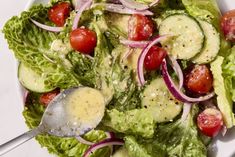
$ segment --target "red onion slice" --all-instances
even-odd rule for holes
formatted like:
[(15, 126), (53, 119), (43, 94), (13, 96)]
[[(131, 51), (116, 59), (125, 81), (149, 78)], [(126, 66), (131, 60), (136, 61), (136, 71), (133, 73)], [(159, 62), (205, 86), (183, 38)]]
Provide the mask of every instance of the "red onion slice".
[(181, 117), (181, 121), (185, 121), (187, 119), (189, 112), (190, 114), (191, 108), (193, 104), (189, 103), (184, 103), (182, 116)]
[(100, 6), (104, 7), (104, 9), (110, 12), (113, 12), (123, 14), (132, 14), (130, 15), (134, 14), (149, 15), (150, 15), (150, 16), (154, 14), (150, 11), (148, 10), (139, 11), (137, 10), (130, 9), (124, 6), (119, 4), (105, 3), (97, 3), (92, 6), (93, 7)]
[(176, 73), (178, 77), (179, 81), (179, 89), (182, 89), (184, 80), (184, 78), (182, 70), (176, 59), (172, 57), (169, 57), (170, 60), (172, 64), (172, 67)]
[(81, 143), (87, 145), (92, 145), (96, 143), (92, 142), (86, 140), (80, 136), (77, 136), (76, 139)]
[(171, 77), (168, 72), (166, 60), (164, 59), (162, 63), (162, 75), (166, 85), (167, 86), (169, 90), (176, 99), (183, 102), (191, 103), (205, 101), (213, 97), (216, 94), (213, 92), (209, 93), (208, 95), (197, 98), (192, 98), (187, 96), (178, 89), (175, 84), (172, 80)]
[(29, 91), (25, 89), (23, 95), (23, 100), (24, 104), (25, 104), (29, 95)]
[(55, 32), (60, 32), (65, 28), (61, 27), (55, 27), (42, 24), (32, 19), (30, 19), (34, 24), (40, 28), (41, 28), (48, 31)]
[[(80, 136), (77, 136), (76, 138), (80, 143), (88, 145), (92, 145), (96, 143), (88, 141)], [(115, 134), (112, 132), (105, 132), (106, 136), (106, 139), (110, 139), (115, 138)], [(111, 148), (112, 150), (112, 147)]]
[(227, 130), (228, 130), (226, 126), (224, 125), (221, 130), (222, 137), (223, 136), (225, 136), (227, 132)]
[(136, 10), (143, 11), (141, 10), (146, 10), (153, 6), (159, 2), (159, 0), (156, 0), (154, 1), (150, 4), (149, 5), (137, 2), (134, 0), (120, 0), (120, 1), (125, 7)]
[(126, 51), (121, 59), (121, 61), (126, 60), (134, 51), (134, 49), (130, 48), (128, 48), (127, 51)]
[(73, 2), (72, 0), (75, 11), (79, 11), (80, 9), (88, 0), (73, 0)]
[(124, 40), (120, 40), (120, 44), (121, 43), (127, 46), (134, 48), (142, 48), (146, 47), (147, 44), (149, 44), (149, 41), (136, 41), (128, 40), (122, 39)]
[(171, 35), (162, 35), (164, 36), (159, 36), (157, 37), (146, 46), (142, 51), (138, 59), (137, 68), (138, 79), (141, 86), (143, 86), (145, 84), (144, 73), (143, 71), (144, 67), (144, 61), (145, 57), (150, 49), (150, 48), (164, 39), (170, 36)]
[(115, 134), (112, 132), (105, 132), (107, 140), (108, 139), (111, 138), (109, 139), (115, 138)]
[(80, 6), (78, 11), (75, 17), (73, 22), (72, 29), (73, 30), (77, 29), (79, 20), (80, 20), (81, 15), (83, 12), (85, 10), (91, 6), (92, 2), (92, 0), (90, 0), (86, 1), (82, 6)]
[(124, 141), (120, 139), (106, 139), (93, 145), (89, 148), (88, 149), (84, 154), (83, 157), (89, 157), (90, 155), (91, 154), (97, 150), (104, 147), (108, 146), (119, 145), (124, 145)]

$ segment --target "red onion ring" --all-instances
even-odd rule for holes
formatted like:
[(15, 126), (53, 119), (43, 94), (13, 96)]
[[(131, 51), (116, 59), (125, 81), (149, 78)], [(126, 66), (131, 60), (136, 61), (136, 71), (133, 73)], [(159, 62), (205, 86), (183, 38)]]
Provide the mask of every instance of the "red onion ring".
[(181, 121), (185, 121), (187, 119), (189, 112), (190, 114), (191, 108), (193, 104), (189, 103), (184, 103), (182, 116), (181, 117)]
[[(180, 82), (179, 83), (179, 88), (181, 89), (183, 86), (184, 79), (182, 70), (176, 59), (172, 58), (174, 57), (169, 57), (169, 59), (170, 59), (172, 63), (172, 67), (176, 73), (178, 77)], [(146, 47), (147, 43), (148, 45), (150, 41), (136, 41), (128, 40), (122, 39), (124, 40), (120, 40), (120, 44), (121, 43), (130, 47), (137, 48), (142, 48)]]
[(76, 139), (81, 143), (87, 145), (92, 145), (96, 143), (92, 142), (86, 140), (80, 136), (77, 136)]
[(124, 141), (120, 139), (106, 139), (93, 145), (88, 148), (88, 150), (84, 153), (83, 157), (89, 157), (91, 153), (92, 153), (98, 149), (108, 146), (117, 145), (124, 145)]
[(72, 0), (73, 4), (75, 11), (81, 10), (79, 9), (88, 1), (86, 0), (73, 0), (73, 2)]
[[(77, 136), (76, 139), (81, 143), (87, 145), (92, 145), (96, 143), (88, 141), (80, 136)], [(115, 138), (115, 134), (112, 132), (105, 132), (106, 136), (106, 139), (111, 139)]]
[(25, 89), (23, 95), (23, 99), (24, 105), (26, 103), (29, 93), (29, 91)]
[(110, 138), (111, 139), (115, 138), (115, 134), (112, 132), (105, 132), (107, 140), (108, 139)]
[(130, 48), (128, 48), (128, 49), (125, 53), (121, 59), (121, 61), (126, 60), (130, 54), (131, 55), (133, 53), (134, 49)]
[(126, 7), (132, 9), (141, 11), (146, 10), (153, 6), (159, 2), (159, 0), (156, 0), (152, 2), (152, 3), (148, 5), (134, 1), (135, 0), (120, 0), (121, 3)]
[(110, 12), (113, 12), (123, 14), (132, 14), (130, 15), (134, 14), (149, 15), (150, 15), (150, 16), (154, 14), (150, 11), (148, 10), (139, 11), (137, 10), (130, 9), (124, 6), (119, 4), (105, 3), (97, 3), (92, 6), (93, 7), (100, 6), (104, 7), (104, 9)]
[(41, 28), (48, 31), (55, 32), (60, 32), (65, 28), (61, 27), (55, 27), (42, 24), (32, 19), (30, 19), (34, 24), (40, 28)]
[(222, 137), (223, 136), (225, 136), (228, 130), (226, 126), (224, 125), (221, 130)]
[(90, 0), (86, 1), (82, 6), (80, 6), (78, 11), (75, 17), (73, 22), (72, 29), (73, 30), (77, 29), (79, 20), (80, 20), (81, 15), (83, 12), (85, 10), (91, 6), (92, 2), (92, 0)]
[(120, 39), (120, 43), (121, 43), (127, 46), (134, 48), (142, 48), (146, 47), (147, 44), (149, 44), (149, 41), (135, 41), (122, 39), (121, 41)]
[(192, 103), (198, 102), (205, 101), (213, 97), (215, 94), (216, 93), (212, 92), (207, 95), (197, 98), (192, 98), (187, 96), (178, 89), (175, 84), (172, 80), (171, 77), (168, 72), (166, 60), (164, 59), (162, 62), (162, 75), (166, 85), (167, 86), (169, 90), (176, 99), (183, 102)]
[(182, 89), (184, 80), (184, 78), (182, 70), (180, 66), (175, 58), (169, 56), (168, 58), (169, 58), (172, 64), (172, 67), (176, 73), (178, 77), (179, 81), (179, 89)]
[(171, 35), (162, 35), (164, 36), (159, 36), (157, 37), (146, 46), (142, 51), (138, 59), (137, 68), (138, 79), (141, 86), (143, 86), (145, 84), (144, 73), (143, 71), (144, 67), (144, 61), (145, 57), (147, 54), (150, 48), (164, 39), (170, 36)]

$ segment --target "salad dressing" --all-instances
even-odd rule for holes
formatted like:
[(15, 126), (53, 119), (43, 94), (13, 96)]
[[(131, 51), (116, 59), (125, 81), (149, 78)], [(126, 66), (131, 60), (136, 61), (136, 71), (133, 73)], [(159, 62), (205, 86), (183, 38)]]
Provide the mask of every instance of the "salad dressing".
[(67, 117), (71, 119), (76, 123), (84, 123), (93, 127), (98, 119), (97, 117), (102, 117), (104, 113), (104, 107), (105, 107), (104, 103), (104, 99), (101, 93), (97, 90), (91, 88), (85, 87), (83, 87), (79, 90), (77, 90), (70, 94), (67, 100), (66, 110), (69, 116)]

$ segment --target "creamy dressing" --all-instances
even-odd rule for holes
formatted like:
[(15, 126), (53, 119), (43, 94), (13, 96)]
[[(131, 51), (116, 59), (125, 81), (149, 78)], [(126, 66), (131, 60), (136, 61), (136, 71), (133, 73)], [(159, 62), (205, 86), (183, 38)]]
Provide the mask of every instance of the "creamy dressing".
[(67, 105), (66, 106), (66, 110), (68, 114), (68, 118), (72, 120), (73, 121), (75, 125), (82, 123), (85, 124), (90, 127), (96, 127), (97, 123), (101, 120), (104, 114), (105, 106), (104, 98), (100, 91), (97, 90), (92, 88), (85, 87), (81, 87), (81, 89), (77, 90), (76, 90), (67, 97), (66, 100)]

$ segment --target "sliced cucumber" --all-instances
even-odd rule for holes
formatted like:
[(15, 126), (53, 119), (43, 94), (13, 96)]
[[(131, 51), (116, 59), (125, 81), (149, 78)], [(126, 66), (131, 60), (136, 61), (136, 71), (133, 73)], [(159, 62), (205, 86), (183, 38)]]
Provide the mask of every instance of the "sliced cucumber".
[(45, 86), (44, 81), (45, 79), (41, 76), (39, 75), (31, 69), (26, 66), (22, 63), (21, 62), (18, 68), (18, 78), (21, 84), (26, 88), (31, 91), (40, 93), (47, 92), (52, 90), (54, 89), (50, 89)]
[(202, 29), (198, 22), (192, 17), (188, 15), (184, 14), (175, 14), (169, 16), (162, 21), (160, 25), (159, 32), (160, 35), (169, 34), (174, 36), (172, 39), (162, 42), (162, 44), (168, 51), (173, 56), (178, 59), (185, 59), (185, 60), (189, 59), (193, 57), (197, 54), (200, 53), (203, 47), (204, 43), (204, 34)]
[(144, 89), (144, 90), (141, 101), (142, 105), (142, 107), (144, 107), (148, 109), (152, 112), (154, 119), (157, 122), (164, 122), (172, 120), (181, 112), (182, 108), (182, 104), (173, 97), (169, 92), (162, 78), (158, 78), (154, 80)]
[(218, 53), (220, 49), (220, 36), (219, 34), (213, 25), (205, 21), (199, 20), (198, 20), (204, 32), (205, 36), (205, 43), (203, 48), (201, 52), (196, 56), (192, 59), (193, 62), (199, 64), (207, 63), (213, 60), (214, 60)]

